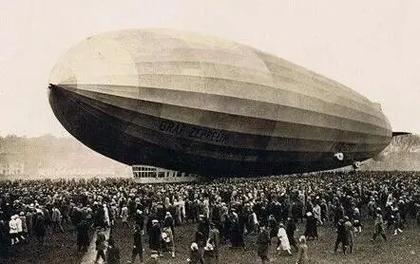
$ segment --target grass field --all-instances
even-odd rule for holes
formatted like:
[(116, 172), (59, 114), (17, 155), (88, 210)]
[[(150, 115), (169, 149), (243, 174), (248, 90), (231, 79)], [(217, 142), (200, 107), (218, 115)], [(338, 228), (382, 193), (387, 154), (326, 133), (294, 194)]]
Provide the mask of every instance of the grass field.
[[(343, 255), (340, 251), (336, 254), (332, 253), (336, 236), (334, 230), (330, 227), (319, 227), (319, 240), (308, 242), (311, 263), (327, 264), (334, 263), (398, 263), (411, 264), (420, 263), (420, 227), (410, 223), (401, 235), (393, 236), (391, 231), (387, 231), (389, 241), (385, 242), (379, 238), (374, 242), (370, 241), (372, 228), (370, 224), (366, 224), (365, 230), (355, 238), (355, 246), (353, 254)], [(35, 241), (27, 245), (22, 245), (13, 250), (13, 257), (0, 263), (14, 264), (23, 263), (55, 263), (59, 264), (70, 263), (79, 263), (82, 257), (76, 250), (76, 235), (69, 231), (64, 234), (59, 233), (50, 236), (44, 246), (38, 246)], [(237, 263), (250, 264), (261, 263), (256, 254), (254, 243), (255, 237), (250, 236), (246, 238), (247, 249), (230, 249), (224, 244), (220, 250), (220, 263)], [(161, 263), (185, 264), (188, 257), (189, 247), (195, 228), (191, 225), (185, 225), (175, 228), (177, 258), (173, 259), (167, 254), (160, 259)], [(130, 229), (117, 224), (114, 233), (114, 237), (121, 251), (121, 263), (126, 263), (130, 259), (132, 238)], [(278, 255), (275, 251), (275, 241), (273, 240), (270, 253), (271, 263), (296, 263), (296, 253), (292, 256)], [(296, 236), (300, 235), (303, 231), (303, 226), (299, 226)], [(149, 257), (149, 251), (146, 245), (145, 259)]]

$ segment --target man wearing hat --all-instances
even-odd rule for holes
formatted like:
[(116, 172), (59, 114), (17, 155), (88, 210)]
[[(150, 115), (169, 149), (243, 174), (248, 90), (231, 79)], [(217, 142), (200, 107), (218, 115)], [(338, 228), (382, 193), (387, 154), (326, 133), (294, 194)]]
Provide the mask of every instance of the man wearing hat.
[(149, 232), (149, 246), (150, 250), (154, 250), (158, 252), (160, 255), (161, 251), (161, 240), (162, 236), (161, 229), (159, 223), (160, 222), (156, 219), (153, 219), (152, 221), (152, 225)]
[(28, 236), (30, 236), (32, 234), (33, 226), (34, 210), (35, 212), (34, 205), (32, 204), (30, 204), (28, 210), (26, 211), (26, 215), (27, 231)]
[(349, 252), (351, 253), (353, 252), (354, 240), (354, 229), (353, 225), (350, 220), (348, 216), (345, 216), (344, 219), (344, 224), (347, 240), (348, 245), (349, 249)]
[(133, 237), (133, 246), (131, 258), (131, 262), (128, 263), (135, 263), (136, 256), (138, 255), (141, 263), (143, 262), (143, 246), (142, 231), (140, 226), (136, 225), (135, 225)]
[(307, 220), (306, 225), (306, 229), (304, 234), (309, 241), (309, 238), (314, 239), (318, 239), (317, 226), (317, 221), (313, 215), (312, 212), (307, 212), (306, 216)]
[(25, 241), (28, 233), (27, 219), (25, 214), (22, 210), (19, 215), (19, 218), (21, 222), (22, 230), (20, 234), (21, 238), (22, 237)]
[(209, 228), (210, 230), (209, 223), (209, 222), (207, 218), (203, 215), (199, 215), (199, 220), (197, 229), (203, 236), (204, 242), (208, 239), (209, 233)]
[(345, 225), (345, 221), (343, 218), (339, 220), (337, 226), (337, 236), (334, 249), (334, 253), (336, 253), (340, 244), (342, 245), (342, 248), (343, 254), (346, 254), (346, 250), (348, 245), (348, 238)]
[(89, 222), (83, 217), (81, 221), (77, 224), (76, 228), (77, 232), (77, 241), (78, 251), (81, 252), (86, 252), (88, 248), (89, 244)]
[(270, 261), (268, 255), (269, 247), (271, 243), (271, 240), (269, 232), (265, 226), (262, 226), (260, 229), (260, 233), (258, 234), (257, 241), (257, 253), (259, 257), (260, 257), (263, 264), (271, 262)]
[(296, 229), (296, 224), (293, 217), (288, 217), (287, 225), (286, 228), (286, 232), (290, 245), (296, 249), (297, 251), (298, 249), (297, 244), (294, 236)]
[(55, 206), (52, 209), (51, 215), (51, 219), (53, 226), (53, 230), (59, 229), (63, 234), (64, 230), (62, 226), (62, 215), (59, 209)]
[(119, 264), (120, 262), (120, 250), (118, 246), (116, 245), (115, 241), (111, 236), (108, 241), (107, 254), (107, 264)]
[(172, 231), (173, 230), (169, 227), (164, 227), (162, 231), (162, 240), (165, 250), (166, 251), (167, 251), (171, 254), (172, 258), (175, 258), (175, 248), (174, 239)]
[(46, 227), (44, 214), (41, 209), (37, 209), (37, 214), (35, 218), (35, 220), (34, 227), (33, 227), (35, 235), (40, 243), (43, 244), (46, 231)]
[(218, 263), (219, 255), (220, 237), (220, 233), (218, 229), (216, 228), (216, 224), (213, 222), (210, 223), (209, 239), (208, 237), (206, 248), (208, 244), (209, 245), (208, 250), (207, 250), (209, 254), (211, 250), (211, 257), (215, 259), (216, 261), (216, 263)]
[(175, 223), (171, 213), (168, 210), (165, 215), (164, 221), (163, 223), (163, 227), (169, 227), (171, 230), (173, 235), (175, 234), (174, 231), (174, 229)]
[(129, 213), (129, 212), (128, 208), (126, 204), (125, 203), (121, 210), (121, 213), (120, 218), (121, 216), (123, 226), (125, 226), (129, 227), (128, 221)]
[(378, 207), (376, 211), (376, 215), (374, 225), (374, 231), (375, 229), (372, 239), (372, 241), (376, 240), (377, 235), (381, 235), (384, 240), (387, 241), (387, 238), (384, 231), (384, 223), (383, 219), (382, 212), (381, 208)]
[(135, 224), (140, 231), (143, 232), (144, 228), (144, 218), (143, 211), (139, 209), (136, 210), (135, 220)]
[(103, 228), (104, 230), (104, 227), (100, 228), (99, 228), (97, 232), (96, 243), (95, 241), (97, 254), (96, 253), (95, 263), (98, 263), (100, 257), (101, 258), (102, 258), (105, 263), (106, 261), (106, 257), (105, 253), (106, 247), (106, 239), (105, 235), (102, 231)]

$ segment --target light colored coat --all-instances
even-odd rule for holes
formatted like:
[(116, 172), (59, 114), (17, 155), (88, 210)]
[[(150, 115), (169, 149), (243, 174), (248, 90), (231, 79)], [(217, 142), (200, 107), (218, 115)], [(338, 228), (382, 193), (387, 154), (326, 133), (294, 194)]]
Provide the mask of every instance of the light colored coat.
[(52, 211), (51, 221), (55, 223), (60, 223), (62, 218), (60, 210), (57, 208), (53, 208)]
[(18, 233), (18, 229), (17, 222), (15, 218), (12, 218), (9, 222), (9, 233), (12, 234), (16, 234)]
[(16, 223), (17, 231), (19, 233), (23, 232), (22, 220), (17, 216), (16, 217), (16, 221), (15, 219)]
[(128, 208), (125, 206), (124, 206), (121, 211), (121, 214), (122, 222), (127, 222), (128, 220)]
[(289, 250), (291, 249), (288, 237), (286, 231), (284, 227), (280, 227), (278, 231), (277, 236), (281, 244), (280, 244), (279, 248), (285, 251)]
[(313, 210), (313, 214), (315, 218), (316, 218), (318, 222), (322, 222), (321, 219), (321, 209), (320, 205), (316, 204), (318, 205), (314, 206)]

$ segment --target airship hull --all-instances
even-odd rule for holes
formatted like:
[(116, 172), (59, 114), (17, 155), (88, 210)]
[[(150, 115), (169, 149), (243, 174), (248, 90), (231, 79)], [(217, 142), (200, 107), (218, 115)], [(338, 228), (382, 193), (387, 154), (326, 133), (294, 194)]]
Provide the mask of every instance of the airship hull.
[[(342, 167), (374, 156), (389, 144), (392, 133), (388, 120), (373, 103), (348, 88), (291, 63), (243, 45), (193, 34), (166, 30), (129, 30), (102, 34), (92, 37), (71, 49), (57, 65), (51, 76), (50, 103), (56, 116), (68, 131), (86, 145), (104, 155), (129, 165), (143, 164), (211, 176), (251, 176), (313, 171)], [(343, 153), (343, 159), (337, 159), (335, 153)]]

